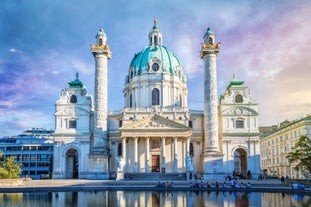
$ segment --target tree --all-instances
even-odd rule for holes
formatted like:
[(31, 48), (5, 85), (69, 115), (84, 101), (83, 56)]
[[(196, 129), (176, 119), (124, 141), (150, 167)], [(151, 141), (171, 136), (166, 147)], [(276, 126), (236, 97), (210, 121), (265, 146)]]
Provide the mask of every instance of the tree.
[(298, 170), (299, 170), (304, 173), (311, 173), (311, 141), (306, 135), (302, 135), (299, 139), (298, 141), (292, 149), (291, 152), (289, 152), (287, 156), (286, 156), (291, 164), (293, 164), (295, 169)]
[(5, 158), (3, 162), (0, 165), (0, 179), (11, 179), (18, 178), (20, 174), (22, 171), (20, 167), (21, 165), (20, 163), (16, 163), (13, 158)]

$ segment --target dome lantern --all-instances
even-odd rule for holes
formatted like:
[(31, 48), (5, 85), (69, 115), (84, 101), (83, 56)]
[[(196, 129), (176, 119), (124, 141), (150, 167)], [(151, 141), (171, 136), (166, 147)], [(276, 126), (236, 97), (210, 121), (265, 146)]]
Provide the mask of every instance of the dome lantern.
[(157, 20), (155, 16), (154, 19), (154, 24), (150, 33), (149, 32), (149, 37), (150, 45), (162, 45), (162, 35), (157, 25)]

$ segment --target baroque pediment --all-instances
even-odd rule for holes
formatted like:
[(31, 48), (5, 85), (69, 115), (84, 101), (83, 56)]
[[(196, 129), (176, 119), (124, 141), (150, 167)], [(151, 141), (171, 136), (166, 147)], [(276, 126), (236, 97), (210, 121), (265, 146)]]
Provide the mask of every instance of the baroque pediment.
[(222, 115), (230, 115), (239, 116), (243, 116), (258, 115), (258, 112), (250, 108), (242, 106), (237, 106), (233, 107), (227, 108), (221, 111)]
[(124, 134), (129, 135), (129, 133), (133, 133), (133, 135), (138, 135), (141, 133), (151, 135), (149, 134), (158, 135), (169, 135), (176, 134), (176, 136), (181, 136), (179, 135), (187, 136), (192, 134), (192, 130), (189, 127), (169, 119), (163, 117), (156, 114), (147, 117), (141, 120), (136, 121), (130, 124), (124, 126), (120, 128), (120, 130), (121, 134), (126, 135)]

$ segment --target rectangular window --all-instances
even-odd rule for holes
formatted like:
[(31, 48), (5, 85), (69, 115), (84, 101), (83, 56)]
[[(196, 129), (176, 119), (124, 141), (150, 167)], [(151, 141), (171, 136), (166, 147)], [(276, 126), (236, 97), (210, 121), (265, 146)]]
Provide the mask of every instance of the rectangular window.
[(122, 156), (122, 143), (118, 143), (118, 151), (117, 149), (118, 153), (118, 156)]
[(69, 128), (76, 128), (76, 120), (69, 120)]
[(23, 149), (23, 151), (29, 151), (29, 146), (24, 146)]
[(244, 121), (242, 120), (236, 120), (236, 128), (244, 128)]
[(30, 158), (30, 160), (34, 161), (37, 160), (37, 155), (31, 155)]
[(194, 150), (193, 143), (190, 143), (189, 149), (190, 147), (189, 151), (191, 152), (189, 152), (190, 156), (194, 156)]
[(29, 159), (29, 155), (22, 155), (22, 160), (24, 161), (28, 161)]
[(189, 127), (192, 128), (193, 128), (193, 123), (190, 119), (189, 121)]

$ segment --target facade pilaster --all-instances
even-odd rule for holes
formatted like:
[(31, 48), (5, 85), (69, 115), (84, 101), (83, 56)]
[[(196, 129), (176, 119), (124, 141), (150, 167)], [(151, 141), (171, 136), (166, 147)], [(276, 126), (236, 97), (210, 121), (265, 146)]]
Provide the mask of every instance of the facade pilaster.
[(177, 167), (178, 160), (177, 159), (177, 154), (178, 150), (177, 149), (177, 137), (174, 137), (174, 172), (176, 173), (178, 168)]
[(162, 141), (162, 168), (165, 168), (166, 167), (165, 160), (165, 141), (166, 137), (161, 137)]
[(134, 172), (137, 172), (138, 166), (138, 137), (134, 137)]
[(145, 170), (148, 174), (150, 171), (150, 149), (149, 145), (150, 141), (150, 137), (146, 137), (146, 156), (145, 160), (146, 160), (145, 166)]

